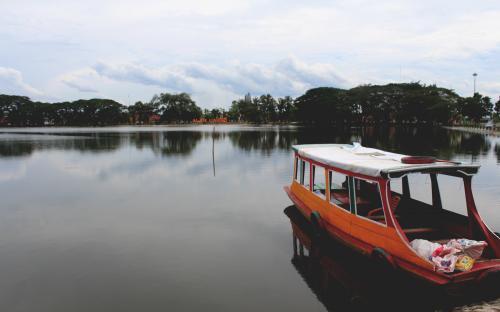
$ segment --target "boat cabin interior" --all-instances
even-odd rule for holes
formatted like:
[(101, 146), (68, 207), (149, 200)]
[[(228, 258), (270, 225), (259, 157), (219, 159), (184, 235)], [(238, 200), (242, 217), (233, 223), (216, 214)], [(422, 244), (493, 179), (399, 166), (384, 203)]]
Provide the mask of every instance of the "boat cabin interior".
[[(317, 195), (326, 199), (328, 187), (330, 197), (329, 202), (335, 206), (349, 211), (357, 216), (383, 225), (387, 224), (382, 200), (383, 196), (387, 196), (390, 211), (396, 224), (404, 234), (409, 242), (418, 238), (443, 243), (455, 238), (464, 238), (476, 240), (485, 240), (484, 234), (471, 216), (477, 209), (469, 209), (467, 205), (474, 205), (469, 175), (459, 172), (426, 171), (406, 173), (396, 178), (376, 179), (361, 178), (334, 168), (326, 168), (318, 164), (296, 157), (296, 164), (295, 177), (296, 181)], [(483, 254), (484, 259), (495, 258), (493, 249), (486, 248)], [(387, 194), (381, 194), (382, 183), (387, 183)]]

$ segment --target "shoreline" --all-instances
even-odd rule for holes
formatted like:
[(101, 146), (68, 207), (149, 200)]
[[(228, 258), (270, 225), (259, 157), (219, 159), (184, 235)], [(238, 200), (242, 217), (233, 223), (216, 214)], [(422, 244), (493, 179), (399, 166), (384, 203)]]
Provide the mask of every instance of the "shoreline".
[(458, 126), (443, 126), (443, 128), (450, 130), (460, 131), (465, 132), (480, 134), (485, 134), (489, 135), (500, 136), (500, 130), (490, 130), (483, 128), (468, 127)]

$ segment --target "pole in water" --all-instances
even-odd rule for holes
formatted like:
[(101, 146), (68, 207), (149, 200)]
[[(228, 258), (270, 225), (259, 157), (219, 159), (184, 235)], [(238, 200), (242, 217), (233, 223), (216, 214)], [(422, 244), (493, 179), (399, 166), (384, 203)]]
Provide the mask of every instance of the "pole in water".
[(215, 157), (214, 144), (215, 130), (215, 126), (213, 127), (212, 138), (212, 152), (213, 168), (213, 173), (214, 177), (216, 176), (215, 165)]

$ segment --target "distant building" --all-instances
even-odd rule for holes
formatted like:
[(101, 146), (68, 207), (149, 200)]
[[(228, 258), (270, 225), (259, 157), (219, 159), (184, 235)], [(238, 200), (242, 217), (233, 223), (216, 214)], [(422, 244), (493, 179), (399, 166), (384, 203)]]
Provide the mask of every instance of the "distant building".
[(252, 101), (250, 93), (247, 93), (244, 98), (244, 101), (248, 103), (250, 103)]
[(155, 124), (159, 122), (161, 118), (161, 116), (157, 114), (153, 114), (155, 113), (151, 114), (150, 113), (148, 120), (150, 124)]

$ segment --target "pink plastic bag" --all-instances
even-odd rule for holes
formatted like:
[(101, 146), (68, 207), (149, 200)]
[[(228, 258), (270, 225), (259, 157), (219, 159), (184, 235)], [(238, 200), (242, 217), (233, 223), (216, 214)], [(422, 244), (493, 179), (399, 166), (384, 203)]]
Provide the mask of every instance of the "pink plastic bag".
[(453, 239), (448, 242), (446, 246), (447, 246), (460, 249), (464, 254), (469, 256), (475, 260), (479, 259), (481, 256), (487, 244), (485, 241), (478, 241), (466, 239)]
[(439, 272), (451, 273), (455, 270), (455, 266), (458, 258), (456, 255), (452, 254), (448, 254), (443, 257), (432, 257), (432, 261), (436, 266), (436, 270)]

